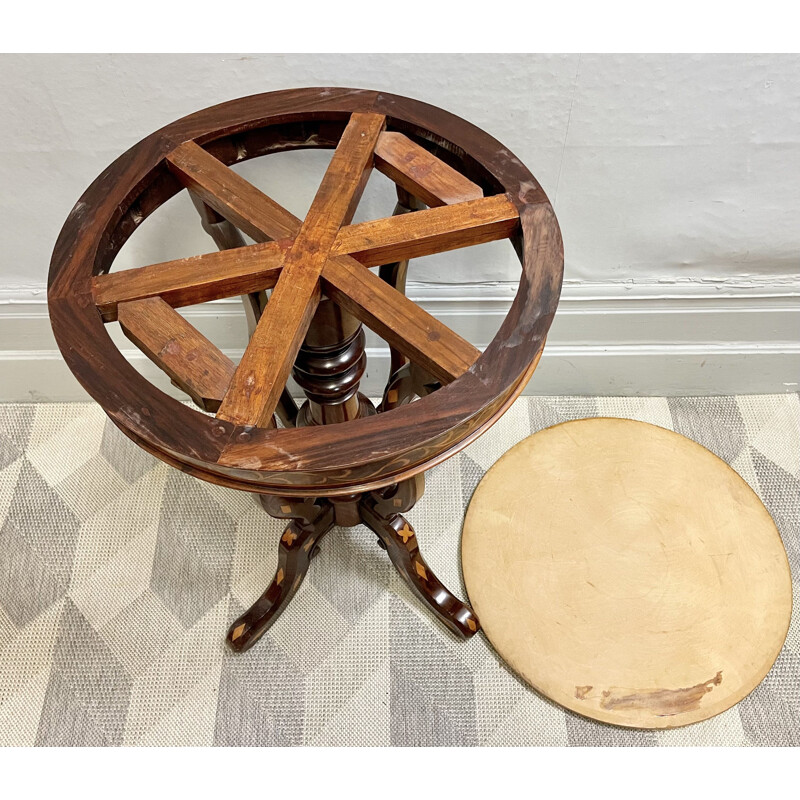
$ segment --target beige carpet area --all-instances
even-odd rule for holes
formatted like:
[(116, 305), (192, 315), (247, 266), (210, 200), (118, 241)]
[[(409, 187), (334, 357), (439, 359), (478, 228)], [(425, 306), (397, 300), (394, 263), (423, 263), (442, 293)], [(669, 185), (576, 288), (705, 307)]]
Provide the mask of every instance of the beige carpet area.
[(800, 495), (800, 402), (797, 395), (703, 398), (522, 398), (478, 441), (428, 474), (426, 495), (409, 515), (426, 559), (443, 582), (464, 597), (458, 554), (463, 513), (481, 476), (510, 446), (537, 430), (568, 419), (612, 415), (651, 422), (689, 436), (727, 461), (759, 494), (781, 531), (794, 578), (795, 612), (786, 645), (765, 681), (739, 705), (710, 721), (670, 732), (632, 731), (599, 724), (566, 712), (530, 690), (503, 665), (481, 634), (463, 644), (436, 624), (396, 575), (372, 534), (364, 528), (332, 531), (291, 606), (251, 652), (240, 656), (227, 651), (222, 640), (229, 623), (264, 590), (274, 572), (282, 523), (268, 518), (252, 496), (192, 479), (146, 454), (120, 434), (95, 404), (0, 405), (0, 745), (246, 745), (545, 746), (800, 745)]

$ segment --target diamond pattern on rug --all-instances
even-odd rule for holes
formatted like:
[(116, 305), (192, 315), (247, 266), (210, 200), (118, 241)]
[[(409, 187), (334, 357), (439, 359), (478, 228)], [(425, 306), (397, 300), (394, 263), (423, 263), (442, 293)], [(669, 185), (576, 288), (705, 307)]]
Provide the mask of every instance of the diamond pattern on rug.
[(478, 735), (472, 676), (459, 659), (453, 659), (439, 636), (406, 605), (397, 598), (390, 598), (389, 617), (393, 635), (390, 646), (391, 659), (390, 663), (391, 741), (393, 745), (416, 746), (466, 746), (478, 744)]
[(134, 445), (114, 424), (111, 420), (106, 418), (104, 422), (101, 443), (99, 452), (124, 480), (131, 484), (147, 472), (158, 466), (160, 462), (146, 451)]
[(464, 511), (484, 472), (513, 445), (543, 427), (586, 416), (620, 416), (670, 427), (698, 441), (731, 463), (765, 502), (783, 537), (795, 578), (795, 608), (786, 647), (763, 683), (737, 706), (706, 722), (673, 731), (636, 731), (600, 724), (566, 711), (531, 689), (500, 660), (482, 635), (464, 644), (439, 625), (398, 576), (366, 527), (330, 531), (293, 603), (250, 653), (237, 656), (226, 649), (223, 638), (230, 622), (265, 589), (274, 574), (283, 522), (270, 519), (251, 496), (196, 480), (156, 460), (123, 436), (95, 404), (0, 405), (0, 745), (177, 746), (239, 745), (452, 746), (643, 746), (798, 745), (800, 724), (800, 398), (796, 395), (726, 398), (520, 398), (488, 432), (428, 474), (426, 494), (409, 515), (431, 568), (455, 594), (463, 598), (459, 546)]
[[(300, 669), (273, 640), (269, 632), (260, 639), (258, 646), (243, 654), (226, 653), (223, 661), (215, 728), (214, 741), (216, 745), (255, 746), (289, 746), (302, 744), (305, 700), (305, 680)], [(235, 615), (241, 614), (245, 609), (238, 608)]]
[(745, 424), (734, 397), (691, 397), (689, 398), (669, 398), (668, 402), (673, 420), (673, 430), (697, 442), (730, 464), (739, 454), (747, 443)]
[(794, 576), (800, 575), (800, 481), (765, 457), (755, 449), (751, 448), (751, 457), (760, 488), (763, 502), (776, 524), (781, 534)]
[(191, 627), (205, 612), (225, 595), (229, 588), (234, 545), (235, 522), (211, 497), (201, 483), (173, 469), (168, 477), (155, 551), (151, 581), (153, 591), (186, 627)]
[(800, 657), (784, 647), (772, 669), (761, 684), (748, 696), (741, 701), (738, 707), (743, 727), (751, 743), (757, 746), (800, 746)]
[(0, 604), (17, 627), (23, 627), (64, 594), (68, 589), (78, 530), (78, 521), (50, 485), (42, 478), (31, 464), (23, 460), (10, 506), (0, 532)]
[(21, 457), (25, 450), (27, 444), (34, 415), (35, 406), (0, 406), (0, 470), (4, 469), (16, 460)]
[(131, 678), (74, 604), (67, 599), (62, 614), (59, 637), (55, 647), (52, 670), (43, 705), (36, 744), (48, 746), (112, 746), (121, 744), (128, 707)]
[(532, 397), (527, 399), (531, 433), (566, 421), (589, 417), (597, 416), (598, 408), (598, 399), (593, 397)]

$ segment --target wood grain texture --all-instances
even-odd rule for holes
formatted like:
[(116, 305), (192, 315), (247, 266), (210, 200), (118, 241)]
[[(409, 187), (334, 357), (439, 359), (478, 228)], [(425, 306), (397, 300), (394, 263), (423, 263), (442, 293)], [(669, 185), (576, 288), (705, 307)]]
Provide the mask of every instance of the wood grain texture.
[(452, 381), (467, 371), (480, 356), (479, 350), (365, 268), (346, 259), (336, 258), (328, 261), (323, 272), (326, 293), (410, 359), (445, 383)]
[(483, 197), (482, 188), (477, 185), (401, 133), (388, 131), (382, 134), (378, 141), (375, 151), (375, 167), (408, 192), (433, 207), (453, 203), (458, 203)]
[(298, 221), (289, 212), (232, 170), (227, 167), (194, 142), (185, 142), (168, 154), (167, 161), (182, 183), (209, 206), (257, 242), (292, 236)]
[[(354, 486), (376, 488), (414, 474), (450, 456), (493, 424), (530, 378), (557, 305), (563, 269), (563, 248), (555, 216), (539, 183), (514, 154), (487, 133), (439, 108), (401, 96), (360, 89), (321, 87), (255, 95), (198, 111), (147, 137), (117, 159), (87, 189), (67, 219), (56, 243), (50, 269), (48, 300), (55, 338), (71, 371), (124, 433), (157, 457), (207, 480), (248, 491), (305, 495), (347, 493)], [(461, 377), (419, 401), (382, 414), (338, 425), (278, 431), (236, 426), (224, 420), (210, 418), (164, 395), (128, 364), (107, 333), (91, 292), (91, 276), (108, 272), (118, 252), (133, 232), (184, 186), (166, 165), (169, 154), (190, 139), (225, 166), (270, 153), (313, 147), (333, 148), (352, 112), (386, 114), (388, 129), (406, 135), (491, 195), (505, 192), (520, 212), (520, 228), (512, 239), (523, 268), (520, 288), (510, 312), (484, 354)]]
[(519, 223), (519, 211), (504, 194), (448, 206), (399, 215), (349, 226), (341, 230), (332, 250), (332, 255), (349, 255), (364, 265), (371, 267), (475, 245), (510, 237), (515, 233)]
[(421, 555), (414, 529), (401, 512), (409, 510), (421, 495), (425, 485), (420, 477), (399, 484), (384, 491), (371, 493), (362, 499), (359, 505), (361, 521), (377, 534), (381, 543), (399, 574), (413, 592), (451, 632), (461, 639), (468, 639), (480, 629), (480, 623), (470, 607), (461, 601), (444, 586)]
[(340, 227), (351, 220), (372, 165), (375, 142), (386, 121), (382, 115), (353, 114), (325, 174), (309, 211), (286, 257), (281, 275), (234, 376), (219, 411), (220, 418), (243, 425), (258, 425), (272, 416), (321, 296), (319, 278)]
[(727, 710), (753, 690), (769, 670), (783, 645), (792, 612), (791, 575), (781, 538), (763, 503), (731, 467), (697, 443), (664, 428), (630, 420), (597, 418), (567, 422), (536, 433), (511, 449), (487, 472), (473, 495), (464, 525), (462, 543), (463, 573), (469, 597), (492, 644), (505, 661), (542, 694), (575, 712), (608, 723), (631, 727), (670, 728), (697, 722)]
[(146, 299), (121, 303), (118, 308), (120, 326), (127, 337), (133, 342), (183, 390), (201, 407), (208, 411), (216, 411), (234, 374), (235, 364), (161, 298), (153, 297)]
[(258, 291), (274, 286), (277, 282), (290, 241), (282, 241), (249, 246), (95, 276), (91, 281), (94, 299), (105, 320), (116, 320), (117, 304), (159, 296), (172, 307), (180, 307)]
[(279, 541), (278, 554), (278, 565), (272, 582), (251, 607), (231, 624), (226, 639), (228, 646), (235, 652), (244, 652), (254, 645), (278, 618), (285, 609), (299, 588), (318, 550), (319, 544), (335, 523), (333, 508), (329, 501), (295, 501), (290, 498), (264, 497), (262, 505), (274, 517), (293, 520), (284, 530)]

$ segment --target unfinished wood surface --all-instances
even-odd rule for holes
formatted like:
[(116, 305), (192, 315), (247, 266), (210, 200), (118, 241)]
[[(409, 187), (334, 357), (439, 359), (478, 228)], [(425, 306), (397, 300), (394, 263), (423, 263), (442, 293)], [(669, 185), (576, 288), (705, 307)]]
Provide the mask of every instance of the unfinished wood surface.
[(341, 230), (332, 251), (336, 255), (349, 255), (364, 265), (371, 267), (511, 237), (519, 223), (519, 215), (516, 208), (504, 194), (439, 208), (435, 208), (352, 225)]
[(171, 168), (186, 187), (218, 213), (256, 241), (262, 242), (294, 235), (299, 221), (284, 208), (210, 154), (194, 142), (190, 141), (182, 144), (167, 155), (167, 160)]
[(384, 116), (371, 114), (353, 114), (342, 136), (308, 213), (286, 257), (281, 275), (233, 378), (219, 411), (220, 418), (239, 424), (256, 425), (271, 418), (320, 298), (320, 275), (341, 226), (350, 222), (365, 184), (365, 178), (372, 166), (375, 142), (385, 123)]
[(754, 689), (770, 669), (784, 642), (791, 615), (792, 598), (790, 569), (779, 533), (761, 501), (737, 473), (709, 451), (679, 434), (638, 421), (598, 418), (567, 422), (535, 434), (508, 451), (485, 475), (472, 498), (463, 529), (462, 562), (468, 594), (490, 641), (508, 664), (545, 696), (580, 714), (612, 724), (648, 728), (671, 728), (703, 720), (727, 710)]
[(126, 336), (133, 342), (183, 390), (200, 406), (208, 411), (216, 411), (234, 374), (234, 364), (211, 342), (199, 332), (162, 299), (154, 297), (146, 299), (123, 303), (118, 306), (119, 323)]
[(323, 271), (326, 293), (412, 361), (418, 364), (444, 383), (449, 383), (467, 371), (481, 354), (479, 350), (375, 275), (350, 258), (336, 258), (328, 261)]
[(480, 198), (484, 195), (482, 189), (471, 181), (401, 133), (387, 131), (380, 136), (375, 151), (375, 167), (408, 192), (424, 201), (428, 206), (437, 206)]
[(271, 288), (276, 284), (290, 242), (285, 240), (212, 253), (96, 276), (92, 280), (94, 300), (106, 321), (116, 320), (117, 304), (126, 302), (159, 296), (172, 307), (180, 307)]

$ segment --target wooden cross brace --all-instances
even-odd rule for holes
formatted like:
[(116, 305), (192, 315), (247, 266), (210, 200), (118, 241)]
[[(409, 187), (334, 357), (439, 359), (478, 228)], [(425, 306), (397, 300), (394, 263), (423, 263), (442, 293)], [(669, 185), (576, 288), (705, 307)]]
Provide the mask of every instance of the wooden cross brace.
[[(519, 226), (518, 211), (506, 194), (484, 197), (482, 189), (400, 133), (387, 131), (383, 114), (352, 113), (305, 220), (300, 220), (191, 140), (179, 145), (165, 157), (170, 169), (195, 197), (257, 243), (247, 246), (237, 233), (233, 249), (96, 276), (92, 283), (94, 300), (105, 322), (117, 319), (128, 337), (200, 405), (236, 425), (268, 426), (323, 292), (383, 338), (394, 348), (444, 384), (467, 372), (481, 352), (367, 268), (509, 237)], [(231, 296), (252, 294), (273, 289), (238, 367), (173, 309)], [(431, 207), (408, 214), (356, 224), (350, 224), (373, 166)]]

